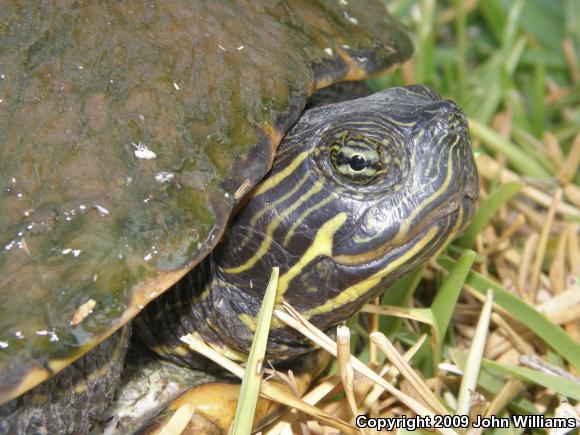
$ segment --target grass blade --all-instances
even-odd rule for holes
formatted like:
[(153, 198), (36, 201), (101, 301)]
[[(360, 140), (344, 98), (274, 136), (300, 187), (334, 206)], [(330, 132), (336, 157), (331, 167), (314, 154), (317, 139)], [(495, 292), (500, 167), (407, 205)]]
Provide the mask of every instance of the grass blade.
[(500, 208), (503, 205), (519, 192), (525, 186), (519, 182), (508, 182), (497, 189), (484, 200), (479, 207), (477, 212), (472, 222), (458, 241), (459, 245), (465, 248), (470, 248), (474, 246), (477, 235), (481, 233), (487, 224)]
[(235, 435), (242, 435), (250, 433), (252, 428), (256, 406), (260, 390), (260, 386), (262, 375), (262, 369), (275, 299), (279, 273), (279, 267), (273, 267), (269, 283), (266, 290), (259, 315), (255, 334), (241, 386), (240, 395), (237, 406), (236, 416), (232, 424), (232, 433)]
[[(431, 306), (433, 316), (436, 320), (439, 333), (442, 340), (448, 328), (452, 314), (468, 274), (476, 257), (476, 253), (470, 250), (464, 252), (458, 260), (448, 275), (443, 282)], [(438, 349), (441, 350), (441, 343), (439, 343)]]
[(562, 395), (576, 400), (580, 400), (580, 385), (576, 382), (560, 376), (553, 375), (524, 367), (515, 366), (496, 362), (489, 360), (483, 360), (483, 364), (486, 368), (494, 370), (540, 386), (553, 390)]
[[(408, 306), (409, 302), (421, 279), (426, 266), (426, 264), (413, 272), (402, 277), (392, 286), (385, 292), (381, 300), (381, 306)], [(381, 316), (379, 330), (392, 339), (392, 337), (401, 325), (401, 319), (396, 317)]]
[(496, 133), (490, 128), (474, 119), (470, 118), (469, 122), (470, 126), (470, 130), (473, 137), (480, 140), (488, 148), (495, 152), (499, 152), (504, 154), (510, 164), (522, 174), (532, 177), (545, 179), (551, 176), (541, 165), (510, 141), (506, 140)]
[(461, 415), (469, 415), (469, 406), (470, 392), (475, 391), (478, 379), (488, 331), (493, 304), (493, 290), (488, 290), (483, 308), (477, 324), (475, 336), (468, 355), (458, 397), (458, 402), (456, 414)]
[[(544, 315), (497, 283), (472, 270), (467, 277), (466, 283), (479, 293), (484, 296), (489, 288), (493, 289), (495, 302), (514, 318), (523, 324), (532, 331), (556, 352), (568, 361), (578, 370), (580, 370), (580, 346), (573, 338), (557, 325), (552, 322)], [(438, 257), (438, 263), (446, 269), (450, 271), (457, 262), (449, 257)]]

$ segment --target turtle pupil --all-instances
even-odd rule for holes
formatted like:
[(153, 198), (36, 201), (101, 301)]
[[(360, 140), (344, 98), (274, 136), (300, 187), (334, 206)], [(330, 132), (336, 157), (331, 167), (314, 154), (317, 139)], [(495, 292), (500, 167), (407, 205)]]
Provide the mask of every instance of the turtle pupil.
[(351, 157), (350, 162), (350, 166), (352, 170), (357, 171), (362, 171), (366, 166), (366, 162), (365, 158), (361, 155), (355, 155)]

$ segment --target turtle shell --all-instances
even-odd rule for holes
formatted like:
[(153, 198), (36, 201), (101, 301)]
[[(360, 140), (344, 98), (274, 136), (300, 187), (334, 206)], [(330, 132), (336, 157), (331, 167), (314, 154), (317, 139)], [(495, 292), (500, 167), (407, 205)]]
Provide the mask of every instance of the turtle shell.
[(412, 50), (407, 34), (378, 1), (366, 0), (216, 0), (154, 2), (136, 1), (73, 1), (43, 2), (19, 0), (2, 3), (0, 38), (0, 404), (12, 399), (67, 366), (137, 314), (147, 303), (174, 284), (217, 244), (236, 202), (267, 173), (277, 147), (286, 130), (299, 116), (311, 92), (338, 81), (362, 79), (384, 71), (409, 57)]

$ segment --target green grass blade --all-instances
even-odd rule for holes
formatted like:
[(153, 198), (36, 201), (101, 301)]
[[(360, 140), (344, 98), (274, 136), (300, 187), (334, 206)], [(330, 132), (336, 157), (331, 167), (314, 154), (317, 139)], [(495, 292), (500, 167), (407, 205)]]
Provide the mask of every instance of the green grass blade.
[(546, 118), (545, 99), (545, 82), (546, 78), (545, 67), (543, 63), (539, 63), (534, 66), (533, 85), (533, 95), (532, 108), (534, 133), (538, 137), (542, 137), (544, 130), (544, 123)]
[(506, 21), (506, 15), (498, 0), (486, 0), (481, 2), (480, 8), (480, 12), (482, 15), (494, 37), (498, 42), (502, 40)]
[(510, 141), (506, 140), (496, 133), (490, 128), (474, 119), (470, 119), (470, 130), (473, 137), (480, 140), (490, 150), (504, 154), (510, 164), (521, 174), (537, 178), (550, 178), (550, 174), (538, 163), (532, 158)]
[(553, 375), (529, 368), (510, 365), (488, 360), (483, 360), (483, 363), (486, 368), (495, 370), (522, 380), (554, 390), (555, 392), (572, 399), (580, 400), (580, 388), (577, 382), (565, 378), (560, 376)]
[[(504, 71), (508, 73), (507, 77), (511, 82), (512, 78), (512, 75), (518, 66), (521, 58), (523, 55), (525, 47), (526, 49), (527, 42), (524, 36), (517, 39), (513, 47), (509, 51), (509, 56), (504, 56), (505, 67)], [(504, 94), (509, 90), (504, 89)]]
[[(417, 270), (402, 277), (392, 286), (386, 291), (381, 300), (381, 305), (402, 306), (407, 306), (421, 279), (426, 266), (422, 266)], [(393, 334), (396, 333), (401, 323), (401, 319), (397, 317), (381, 316), (379, 323), (379, 330), (384, 333), (387, 337), (392, 338)]]
[(444, 337), (448, 328), (455, 306), (460, 294), (467, 276), (476, 257), (476, 253), (470, 250), (463, 253), (448, 275), (443, 282), (431, 306), (431, 310), (436, 321), (439, 338), (435, 351), (434, 363), (438, 365), (439, 361)]
[(486, 198), (481, 204), (473, 220), (457, 243), (464, 248), (470, 248), (474, 246), (477, 235), (480, 234), (491, 219), (497, 212), (499, 208), (520, 191), (525, 186), (521, 183), (517, 182), (508, 182), (497, 189)]
[(457, 89), (455, 94), (461, 98), (464, 94), (466, 89), (467, 52), (467, 45), (466, 16), (464, 8), (464, 0), (455, 0), (455, 6), (457, 11), (456, 28), (457, 54), (456, 52), (457, 78)]
[[(556, 352), (568, 361), (578, 370), (580, 370), (580, 345), (568, 334), (561, 328), (535, 309), (500, 285), (495, 282), (488, 279), (475, 271), (471, 271), (468, 276), (466, 282), (484, 296), (488, 288), (494, 289), (494, 301), (512, 316), (531, 330)], [(447, 257), (439, 256), (438, 263), (450, 272), (457, 261)]]
[(481, 362), (483, 357), (493, 305), (493, 290), (488, 290), (483, 308), (477, 324), (475, 335), (468, 354), (458, 396), (458, 402), (456, 414), (461, 415), (468, 415), (470, 408), (470, 392), (475, 391), (480, 372)]
[(474, 118), (484, 123), (489, 122), (495, 114), (501, 101), (503, 92), (500, 86), (500, 79), (499, 68), (500, 60), (498, 55), (488, 61), (482, 66), (480, 71), (475, 73), (478, 77), (486, 91), (486, 98), (482, 100), (478, 95), (472, 95), (470, 101), (463, 106), (470, 118)]
[(534, 35), (543, 47), (551, 51), (556, 51), (560, 50), (560, 44), (567, 30), (563, 24), (568, 15), (565, 7), (567, 3), (570, 4), (578, 4), (577, 0), (564, 1), (526, 0), (526, 4), (522, 12), (521, 26), (526, 32)]
[[(486, 368), (485, 361), (484, 359), (482, 362), (482, 367), (478, 381), (478, 387), (488, 392), (492, 398), (496, 396), (501, 390), (506, 382), (504, 378), (499, 379), (497, 372), (492, 372)], [(541, 414), (532, 401), (520, 395), (512, 399), (512, 401), (506, 406), (519, 414), (530, 415), (537, 415)]]
[(520, 24), (520, 17), (524, 4), (524, 0), (517, 0), (513, 2), (508, 12), (506, 21), (503, 29), (502, 42), (502, 48), (504, 51), (504, 57), (509, 57), (509, 54), (514, 45), (517, 38), (518, 31)]
[[(510, 76), (509, 79), (509, 85), (504, 97), (504, 105), (511, 111), (511, 121), (513, 128), (518, 127), (523, 130), (528, 131), (532, 131), (532, 124), (527, 108), (524, 103), (522, 94), (516, 89)], [(522, 149), (520, 145), (520, 150), (531, 155), (536, 155), (531, 153), (529, 149)], [(541, 164), (538, 160), (537, 164)], [(515, 143), (517, 147), (517, 142), (515, 142)]]
[(421, 323), (429, 325), (430, 327), (437, 328), (437, 322), (433, 315), (432, 310), (427, 308), (402, 307), (398, 306), (384, 306), (368, 305), (363, 307), (362, 311), (368, 313), (375, 313), (381, 315), (392, 316), (396, 316), (400, 318), (405, 318), (414, 320)]
[(258, 318), (257, 326), (254, 338), (248, 359), (246, 368), (242, 382), (235, 418), (232, 424), (232, 435), (245, 435), (251, 433), (257, 401), (259, 395), (261, 378), (262, 372), (261, 368), (264, 358), (276, 294), (279, 272), (279, 268), (274, 266), (269, 282)]
[(417, 75), (416, 79), (418, 83), (426, 83), (430, 77), (435, 76), (436, 69), (435, 66), (435, 47), (434, 32), (432, 31), (435, 2), (425, 0), (421, 2), (420, 15), (420, 20), (416, 29), (416, 57), (417, 67), (416, 69)]
[(425, 318), (433, 318), (432, 323), (426, 322), (430, 324), (430, 331), (425, 328), (422, 330), (430, 335), (430, 350), (426, 343), (416, 355), (416, 361), (421, 363), (424, 373), (435, 373), (440, 362), (441, 358), (445, 335), (449, 325), (453, 311), (460, 293), (464, 284), (465, 280), (476, 257), (475, 252), (468, 250), (463, 253), (458, 261), (443, 282), (430, 308), (426, 310)]
[[(495, 396), (501, 391), (505, 384), (506, 380), (504, 375), (486, 368), (484, 363), (480, 371), (478, 379), (478, 391), (484, 391), (491, 397)], [(512, 399), (507, 406), (518, 414), (533, 415), (540, 414), (539, 410), (535, 407), (533, 403), (524, 397), (518, 396)], [(457, 348), (451, 348), (449, 352), (452, 360), (462, 371), (466, 371), (467, 356), (466, 352)]]

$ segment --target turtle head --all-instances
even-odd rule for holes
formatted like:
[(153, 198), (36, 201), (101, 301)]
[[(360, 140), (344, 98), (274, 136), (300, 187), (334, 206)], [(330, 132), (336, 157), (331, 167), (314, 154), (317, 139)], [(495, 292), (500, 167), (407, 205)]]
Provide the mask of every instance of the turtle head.
[[(478, 180), (465, 116), (454, 103), (444, 100), (424, 86), (413, 86), (389, 89), (365, 98), (315, 108), (305, 112), (281, 144), (270, 174), (254, 191), (236, 218), (215, 256), (221, 281), (230, 283), (260, 301), (273, 265), (281, 267), (277, 302), (286, 301), (323, 329), (330, 328), (356, 313), (362, 305), (378, 295), (398, 277), (422, 264), (442, 250), (472, 219), (478, 194)], [(284, 327), (271, 331), (271, 340), (292, 348), (295, 339)], [(260, 307), (245, 302), (241, 304), (252, 318)]]

